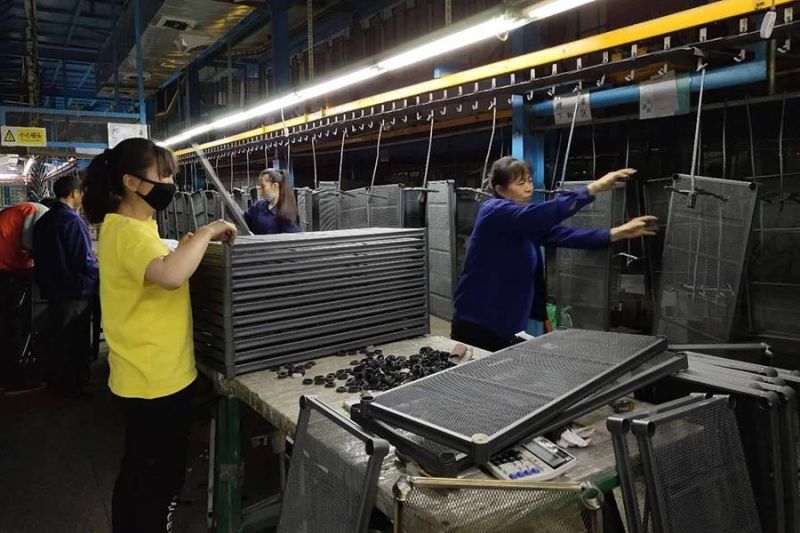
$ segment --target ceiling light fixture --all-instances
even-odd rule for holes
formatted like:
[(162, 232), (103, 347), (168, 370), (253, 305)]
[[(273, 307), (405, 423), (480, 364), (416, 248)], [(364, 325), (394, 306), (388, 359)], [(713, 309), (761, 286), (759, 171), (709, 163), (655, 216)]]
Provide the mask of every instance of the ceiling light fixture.
[(210, 131), (230, 127), (341, 89), (355, 85), (389, 72), (427, 60), (509, 32), (533, 21), (543, 19), (595, 1), (596, 0), (549, 0), (535, 4), (524, 13), (528, 16), (519, 16), (509, 12), (491, 18), (402, 52), (371, 65), (290, 93), (286, 95), (260, 104), (247, 110), (224, 116), (212, 122), (191, 128), (161, 142), (165, 146), (174, 146)]

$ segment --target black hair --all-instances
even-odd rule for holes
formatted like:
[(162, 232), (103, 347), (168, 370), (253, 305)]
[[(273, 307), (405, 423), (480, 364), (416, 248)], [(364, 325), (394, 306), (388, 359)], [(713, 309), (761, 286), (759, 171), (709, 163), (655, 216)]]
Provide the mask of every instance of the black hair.
[(267, 177), (271, 183), (278, 183), (280, 191), (277, 207), (278, 211), (278, 217), (286, 223), (296, 224), (298, 220), (298, 210), (295, 196), (292, 188), (289, 183), (289, 176), (287, 171), (277, 169), (269, 168), (262, 171), (259, 176), (259, 180), (264, 177)]
[(81, 185), (80, 179), (75, 174), (70, 174), (61, 177), (53, 184), (53, 191), (57, 199), (64, 199), (71, 195), (76, 190), (80, 189)]
[(515, 180), (523, 176), (531, 176), (531, 167), (526, 161), (509, 156), (505, 156), (495, 161), (492, 166), (489, 174), (489, 178), (494, 194), (498, 195), (496, 187), (501, 186), (506, 188)]
[(83, 185), (84, 190), (83, 209), (90, 223), (101, 223), (107, 214), (117, 212), (125, 192), (123, 178), (125, 174), (146, 177), (149, 169), (155, 165), (158, 171), (158, 177), (165, 177), (176, 174), (177, 162), (172, 151), (144, 138), (131, 138), (121, 142), (115, 147), (95, 157), (88, 167)]

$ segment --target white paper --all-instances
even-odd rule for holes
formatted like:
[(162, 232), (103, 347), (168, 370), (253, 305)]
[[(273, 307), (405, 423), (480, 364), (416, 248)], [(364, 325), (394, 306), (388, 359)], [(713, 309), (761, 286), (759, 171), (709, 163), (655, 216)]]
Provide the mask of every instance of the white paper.
[(113, 148), (122, 141), (131, 138), (149, 138), (148, 126), (144, 124), (112, 123), (108, 123), (108, 145), (111, 150)]
[(670, 71), (665, 75), (655, 80), (648, 81), (641, 83), (639, 88), (640, 94), (640, 119), (642, 120), (673, 116), (677, 115), (679, 110), (678, 85), (674, 71)]
[(553, 105), (555, 124), (571, 124), (573, 119), (573, 113), (575, 112), (577, 99), (580, 98), (580, 102), (577, 109), (577, 116), (576, 123), (591, 121), (592, 117), (590, 104), (591, 100), (590, 93), (579, 94), (565, 97), (555, 97)]

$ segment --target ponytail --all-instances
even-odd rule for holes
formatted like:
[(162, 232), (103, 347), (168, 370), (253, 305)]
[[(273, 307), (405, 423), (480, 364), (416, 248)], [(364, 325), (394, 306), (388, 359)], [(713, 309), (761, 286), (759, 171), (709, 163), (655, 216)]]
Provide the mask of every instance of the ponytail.
[(279, 183), (279, 198), (277, 206), (278, 216), (285, 224), (296, 224), (298, 221), (298, 211), (297, 204), (294, 192), (289, 182), (289, 176), (287, 171), (269, 168), (261, 172), (260, 177), (268, 177), (271, 183)]
[(174, 154), (168, 149), (158, 146), (149, 140), (138, 137), (121, 141), (115, 148), (106, 150), (92, 160), (86, 172), (83, 184), (83, 209), (90, 223), (101, 223), (107, 214), (117, 212), (126, 193), (123, 178), (124, 174), (146, 177), (151, 167), (156, 165), (159, 177), (166, 177), (174, 174), (177, 166)]

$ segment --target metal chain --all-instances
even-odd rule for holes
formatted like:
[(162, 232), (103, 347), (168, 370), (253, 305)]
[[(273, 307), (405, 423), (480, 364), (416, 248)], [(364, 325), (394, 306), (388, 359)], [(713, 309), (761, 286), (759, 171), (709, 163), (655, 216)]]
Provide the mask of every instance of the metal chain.
[(382, 132), (384, 128), (384, 122), (382, 121), (380, 122), (377, 141), (375, 162), (374, 164), (372, 176), (370, 186), (370, 190), (374, 187), (380, 155), (380, 151), (381, 143)]

